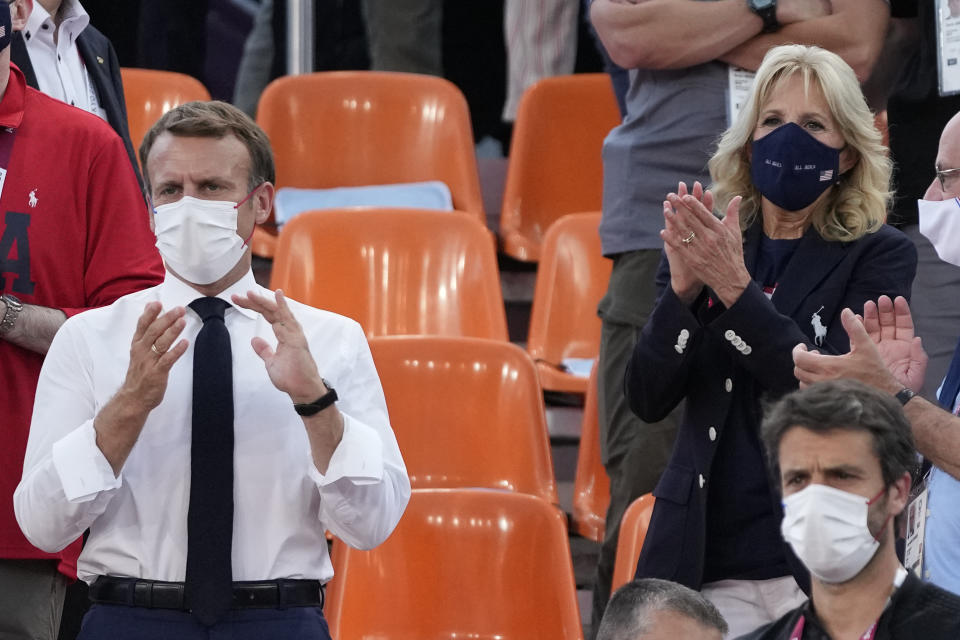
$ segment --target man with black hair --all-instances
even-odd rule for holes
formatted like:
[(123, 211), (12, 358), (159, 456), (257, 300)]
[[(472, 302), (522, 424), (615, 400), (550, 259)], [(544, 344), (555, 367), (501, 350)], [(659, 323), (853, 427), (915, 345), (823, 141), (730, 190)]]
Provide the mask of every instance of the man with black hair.
[(910, 426), (896, 398), (854, 380), (822, 382), (783, 397), (768, 410), (761, 430), (772, 472), (780, 482), (784, 502), (783, 536), (812, 575), (811, 600), (776, 621), (742, 637), (749, 640), (892, 639), (954, 640), (960, 636), (960, 598), (922, 581), (903, 567), (895, 551), (895, 522), (907, 504), (916, 457)]

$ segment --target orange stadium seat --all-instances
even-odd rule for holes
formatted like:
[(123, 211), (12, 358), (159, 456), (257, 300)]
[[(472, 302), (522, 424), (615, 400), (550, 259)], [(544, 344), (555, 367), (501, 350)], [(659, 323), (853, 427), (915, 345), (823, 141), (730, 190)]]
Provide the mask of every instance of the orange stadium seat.
[(272, 271), (271, 288), (282, 288), (293, 299), (356, 319), (363, 326), (368, 337), (401, 334), (467, 336), (507, 340), (507, 326), (495, 254), (487, 229), (468, 213), (407, 209), (354, 208), (311, 211), (297, 216), (282, 228)]
[(621, 586), (633, 580), (636, 571), (637, 563), (651, 518), (655, 500), (652, 494), (647, 494), (638, 498), (625, 510), (621, 523), (616, 554), (615, 564), (611, 584), (611, 593)]
[(526, 90), (519, 104), (512, 142), (501, 211), (500, 234), (504, 251), (518, 260), (539, 261), (543, 236), (554, 221), (565, 214), (600, 210), (602, 197), (602, 173), (601, 148), (607, 133), (621, 121), (609, 78), (606, 74), (577, 74), (543, 79)]
[[(470, 213), (486, 224), (476, 163), (470, 117), (465, 97), (453, 83), (438, 77), (395, 72), (345, 71), (316, 73), (277, 79), (266, 88), (259, 101), (257, 120), (269, 136), (275, 156), (277, 171), (277, 187), (326, 188), (441, 180), (450, 188), (454, 209)], [(275, 240), (263, 235), (275, 235), (270, 222), (256, 232), (253, 252), (272, 258)]]
[(388, 540), (371, 551), (357, 551), (336, 540), (333, 553), (334, 577), (328, 585), (326, 611), (332, 637), (342, 640), (414, 640), (449, 638), (516, 640), (579, 640), (583, 637), (564, 515), (558, 508), (534, 496), (509, 492), (469, 489), (415, 490), (401, 522)]
[(532, 494), (555, 504), (559, 502), (554, 477), (543, 402), (532, 361), (522, 349), (505, 341), (471, 338), (424, 336), (391, 336), (370, 339), (370, 345), (384, 390), (390, 417), (414, 489), (474, 487), (501, 489)]
[(131, 140), (135, 151), (139, 150), (142, 139), (155, 122), (165, 113), (175, 107), (187, 102), (198, 100), (210, 100), (210, 94), (201, 82), (189, 75), (173, 72), (134, 68), (120, 68)]
[(565, 215), (550, 226), (544, 238), (543, 251), (538, 268), (527, 343), (527, 350), (536, 363), (542, 388), (548, 391), (586, 393), (587, 379), (567, 373), (561, 366), (564, 358), (595, 358), (599, 350), (601, 322), (597, 314), (597, 304), (605, 293), (613, 262), (603, 257), (598, 231), (601, 213), (586, 213)]
[(604, 538), (606, 513), (610, 499), (610, 487), (609, 478), (602, 463), (600, 452), (597, 395), (597, 363), (595, 362), (591, 371), (586, 394), (574, 482), (572, 522), (574, 530), (584, 537), (600, 543)]

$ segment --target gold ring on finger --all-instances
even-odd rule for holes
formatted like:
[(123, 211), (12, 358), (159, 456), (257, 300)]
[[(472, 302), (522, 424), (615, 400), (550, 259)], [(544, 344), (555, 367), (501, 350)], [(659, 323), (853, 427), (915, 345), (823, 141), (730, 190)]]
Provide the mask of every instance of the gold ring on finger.
[(693, 241), (696, 236), (695, 232), (691, 231), (689, 235), (685, 238), (682, 239), (681, 242), (687, 245), (689, 244)]
[(151, 345), (151, 351), (152, 351), (159, 356), (163, 356), (164, 352), (158, 349), (155, 343)]

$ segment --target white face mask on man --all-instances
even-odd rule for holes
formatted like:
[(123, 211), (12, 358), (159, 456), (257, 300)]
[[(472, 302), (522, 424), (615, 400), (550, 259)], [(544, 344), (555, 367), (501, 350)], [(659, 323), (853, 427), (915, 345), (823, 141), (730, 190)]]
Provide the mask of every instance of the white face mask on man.
[(781, 527), (782, 535), (812, 575), (826, 583), (841, 583), (852, 579), (864, 568), (879, 548), (879, 542), (870, 531), (868, 525), (869, 506), (882, 495), (883, 491), (871, 500), (858, 495), (820, 484), (812, 484), (798, 492), (783, 499), (784, 515)]
[(956, 198), (950, 198), (941, 201), (935, 200), (918, 200), (919, 230), (932, 244), (941, 260), (960, 267), (960, 201)]
[(156, 245), (167, 266), (182, 278), (193, 284), (206, 285), (215, 282), (224, 276), (239, 262), (246, 248), (249, 237), (245, 241), (237, 235), (238, 207), (254, 193), (255, 189), (239, 202), (205, 200), (185, 195), (175, 202), (154, 207), (155, 234), (157, 238)]

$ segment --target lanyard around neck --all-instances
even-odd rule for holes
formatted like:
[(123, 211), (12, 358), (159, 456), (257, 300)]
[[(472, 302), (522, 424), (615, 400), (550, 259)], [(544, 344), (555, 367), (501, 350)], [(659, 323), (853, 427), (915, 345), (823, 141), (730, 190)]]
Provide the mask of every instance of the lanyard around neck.
[[(790, 635), (790, 640), (802, 640), (803, 633), (805, 625), (805, 616), (801, 615)], [(875, 621), (860, 638), (860, 640), (874, 640), (877, 627), (878, 621)]]
[[(893, 595), (896, 591), (903, 583), (907, 575), (906, 570), (900, 565), (894, 578), (893, 589), (885, 604), (884, 611), (892, 600)], [(801, 615), (789, 636), (790, 640), (802, 640), (803, 633), (805, 625), (805, 615)], [(861, 635), (860, 640), (874, 640), (879, 620), (879, 618)]]

